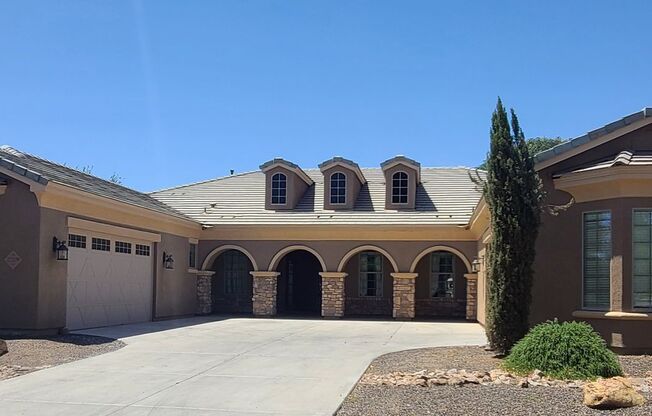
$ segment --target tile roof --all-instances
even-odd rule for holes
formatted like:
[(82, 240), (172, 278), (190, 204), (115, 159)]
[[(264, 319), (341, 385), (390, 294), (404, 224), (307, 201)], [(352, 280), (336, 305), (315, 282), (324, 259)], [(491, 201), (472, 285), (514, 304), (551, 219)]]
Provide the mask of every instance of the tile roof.
[(96, 195), (170, 215), (182, 218), (189, 219), (179, 212), (147, 194), (139, 192), (103, 179), (82, 172), (20, 151), (8, 146), (0, 146), (0, 166), (36, 182), (46, 185), (50, 181), (54, 182)]
[(545, 161), (591, 141), (595, 140), (605, 135), (635, 122), (647, 118), (652, 117), (652, 108), (646, 107), (639, 111), (631, 114), (611, 123), (589, 132), (584, 135), (562, 143), (549, 149), (539, 153), (534, 156), (535, 163), (539, 163)]
[(403, 211), (385, 210), (385, 178), (381, 168), (363, 168), (362, 171), (367, 182), (361, 189), (353, 210), (327, 210), (323, 209), (324, 179), (319, 169), (308, 169), (304, 172), (315, 182), (304, 195), (294, 210), (284, 211), (265, 210), (265, 175), (259, 171), (240, 174), (155, 192), (150, 195), (205, 225), (274, 225), (356, 224), (411, 225), (467, 225), (481, 196), (481, 192), (471, 178), (476, 169), (462, 168), (422, 168), (422, 182), (417, 186), (416, 209)]
[[(629, 151), (622, 151), (613, 157), (584, 166), (565, 173), (575, 173), (599, 170), (617, 166), (648, 166), (652, 165), (652, 155), (648, 152), (640, 153), (636, 153)], [(565, 175), (562, 173), (555, 176)]]

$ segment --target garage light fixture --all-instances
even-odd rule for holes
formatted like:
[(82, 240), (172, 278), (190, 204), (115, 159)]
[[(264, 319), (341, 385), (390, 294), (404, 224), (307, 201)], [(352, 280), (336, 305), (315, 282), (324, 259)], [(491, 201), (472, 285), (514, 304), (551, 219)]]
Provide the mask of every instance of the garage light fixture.
[(66, 261), (68, 260), (68, 252), (69, 252), (68, 248), (65, 244), (65, 241), (61, 240), (59, 240), (55, 237), (53, 237), (53, 250), (56, 254), (56, 258), (57, 260)]
[(165, 251), (163, 254), (163, 260), (164, 268), (167, 269), (173, 269), (174, 267), (174, 260), (171, 254), (167, 254)]
[(473, 261), (471, 265), (471, 269), (472, 273), (478, 273), (480, 269), (480, 260), (476, 257)]

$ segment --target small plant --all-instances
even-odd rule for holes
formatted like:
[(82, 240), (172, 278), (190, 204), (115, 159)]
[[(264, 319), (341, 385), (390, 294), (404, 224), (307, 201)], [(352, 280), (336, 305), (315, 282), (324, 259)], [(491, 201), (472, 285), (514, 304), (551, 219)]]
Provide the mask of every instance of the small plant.
[(622, 370), (616, 355), (608, 349), (605, 341), (593, 329), (589, 324), (582, 322), (566, 322), (560, 323), (556, 320), (540, 324), (531, 329), (526, 336), (515, 345), (504, 361), (503, 366), (509, 371), (521, 374), (527, 374), (537, 369), (541, 371), (547, 376), (559, 379), (594, 379), (598, 377), (610, 377), (622, 375)]

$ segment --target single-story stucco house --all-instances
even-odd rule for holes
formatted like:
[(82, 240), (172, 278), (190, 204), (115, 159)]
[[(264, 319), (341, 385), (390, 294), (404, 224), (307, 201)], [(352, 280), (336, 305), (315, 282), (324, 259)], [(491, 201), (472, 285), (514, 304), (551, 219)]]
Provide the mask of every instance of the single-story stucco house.
[[(197, 314), (232, 313), (265, 316), (297, 314), (331, 317), (376, 315), (399, 319), (426, 318), (464, 318), (484, 323), (487, 286), (484, 261), (491, 234), (488, 210), (473, 177), (484, 174), (468, 168), (427, 168), (404, 156), (393, 157), (374, 168), (361, 168), (354, 162), (337, 156), (307, 170), (281, 158), (262, 164), (258, 170), (149, 193), (141, 193), (3, 145), (0, 149), (0, 330), (47, 332), (138, 322)], [(555, 215), (545, 210), (537, 246), (531, 324), (551, 319), (589, 321), (613, 349), (623, 352), (652, 351), (652, 108), (647, 108), (537, 155), (536, 166), (547, 192), (546, 205), (564, 208)]]

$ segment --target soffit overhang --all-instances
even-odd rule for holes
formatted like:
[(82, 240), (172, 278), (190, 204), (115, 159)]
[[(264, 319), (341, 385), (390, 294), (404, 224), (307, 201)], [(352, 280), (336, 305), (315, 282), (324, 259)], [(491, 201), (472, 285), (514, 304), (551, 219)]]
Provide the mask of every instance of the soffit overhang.
[(589, 170), (583, 170), (557, 175), (553, 179), (555, 189), (565, 191), (572, 195), (576, 202), (584, 202), (608, 199), (630, 197), (652, 197), (652, 165), (617, 165), (609, 167)]

